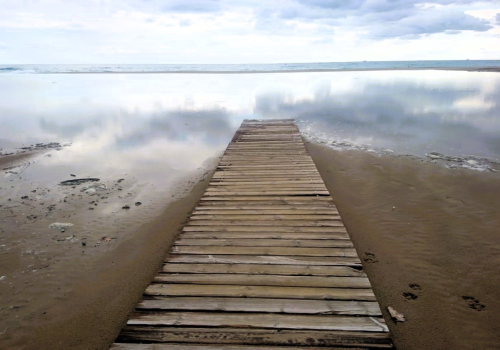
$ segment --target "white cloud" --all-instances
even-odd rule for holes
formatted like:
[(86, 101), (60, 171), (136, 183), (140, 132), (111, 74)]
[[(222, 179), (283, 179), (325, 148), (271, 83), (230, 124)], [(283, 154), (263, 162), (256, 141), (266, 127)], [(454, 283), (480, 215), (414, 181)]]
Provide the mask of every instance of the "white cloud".
[(14, 1), (0, 0), (0, 63), (236, 63), (373, 60), (378, 59), (443, 59), (464, 58), (489, 59), (499, 58), (498, 37), (500, 33), (498, 8), (500, 4), (498, 0), (487, 2), (460, 0), (442, 0), (433, 2), (377, 0), (276, 0), (272, 1), (256, 0), (233, 1), (225, 0), (121, 0), (100, 0), (74, 1), (52, 0)]

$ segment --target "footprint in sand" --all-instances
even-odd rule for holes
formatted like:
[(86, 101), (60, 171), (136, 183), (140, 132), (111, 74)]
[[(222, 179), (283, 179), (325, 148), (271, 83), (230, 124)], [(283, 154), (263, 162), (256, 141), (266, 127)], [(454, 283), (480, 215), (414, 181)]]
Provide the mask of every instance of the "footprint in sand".
[(418, 298), (418, 296), (410, 292), (406, 292), (402, 293), (403, 297), (407, 300), (414, 300)]
[(368, 263), (378, 263), (378, 259), (377, 261), (375, 254), (367, 252), (365, 252), (365, 256), (364, 261)]
[(482, 311), (485, 309), (485, 305), (484, 304), (480, 304), (479, 300), (472, 296), (462, 296), (462, 299), (468, 302), (469, 307), (474, 310), (478, 311)]
[[(411, 292), (405, 292), (401, 294), (403, 295), (403, 297), (407, 300), (414, 300), (418, 298), (419, 297), (415, 294)], [(422, 289), (419, 284), (414, 283), (410, 283), (409, 286), (412, 290), (419, 291)]]
[(421, 289), (420, 285), (416, 284), (409, 284), (409, 287), (414, 290), (421, 290)]

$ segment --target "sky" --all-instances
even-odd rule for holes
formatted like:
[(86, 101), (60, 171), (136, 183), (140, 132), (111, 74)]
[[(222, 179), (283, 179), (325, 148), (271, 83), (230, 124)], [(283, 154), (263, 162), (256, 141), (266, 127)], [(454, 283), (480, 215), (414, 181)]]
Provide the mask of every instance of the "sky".
[(335, 62), (359, 61), (480, 59), (500, 59), (500, 0), (481, 1), (467, 0), (439, 0), (427, 2), (414, 0), (189, 0), (0, 0), (0, 64), (103, 64), (234, 63)]

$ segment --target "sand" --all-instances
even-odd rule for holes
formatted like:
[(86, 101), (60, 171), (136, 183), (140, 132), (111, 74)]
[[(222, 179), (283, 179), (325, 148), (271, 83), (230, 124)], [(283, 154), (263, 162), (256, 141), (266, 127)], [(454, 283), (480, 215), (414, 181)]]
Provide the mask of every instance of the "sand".
[[(11, 200), (13, 209), (0, 208), (0, 219), (3, 224), (0, 254), (0, 276), (6, 276), (0, 283), (0, 349), (107, 349), (118, 334), (153, 277), (161, 267), (162, 261), (193, 208), (205, 190), (211, 176), (211, 172), (203, 175), (201, 180), (195, 184), (188, 177), (177, 184), (176, 191), (185, 192), (177, 200), (164, 199), (162, 209), (154, 209), (149, 202), (129, 210), (125, 216), (114, 217), (106, 223), (106, 216), (89, 220), (96, 212), (87, 210), (89, 200), (118, 201), (122, 194), (131, 191), (126, 181), (120, 183), (124, 191), (112, 191), (105, 200), (96, 196), (82, 196), (83, 200), (74, 200), (75, 204), (57, 202), (53, 214), (34, 221), (27, 220), (24, 215), (32, 213), (39, 215), (38, 201), (20, 200), (17, 196)], [(62, 233), (48, 228), (48, 223), (54, 221), (51, 216), (67, 219), (76, 224)], [(75, 227), (84, 227), (85, 221), (88, 227), (100, 223), (102, 229), (95, 233), (82, 234)], [(5, 167), (22, 160), (18, 156), (0, 157), (0, 166)], [(56, 242), (54, 236), (64, 237), (76, 233), (76, 240)], [(100, 239), (101, 236), (110, 237), (109, 241)], [(44, 207), (53, 202), (45, 201)], [(36, 231), (37, 235), (31, 235), (30, 231)], [(87, 246), (81, 245), (86, 240)]]
[(494, 349), (500, 347), (500, 275), (497, 270), (500, 265), (500, 175), (461, 169), (448, 169), (440, 165), (403, 158), (385, 156), (381, 157), (358, 151), (337, 151), (315, 144), (306, 145), (325, 181), (358, 252), (382, 309), (391, 306), (406, 316), (407, 322), (396, 324), (390, 321), (386, 309), (384, 313), (397, 349)]
[[(500, 340), (500, 300), (498, 267), (500, 262), (500, 175), (461, 169), (447, 169), (437, 164), (387, 156), (380, 157), (359, 151), (336, 151), (310, 142), (307, 146), (337, 205), (370, 279), (394, 338), (395, 345), (400, 349), (496, 349)], [(0, 349), (107, 349), (122, 328), (145, 288), (158, 270), (167, 251), (208, 184), (209, 174), (183, 197), (169, 204), (153, 219), (143, 218), (134, 233), (109, 243), (103, 253), (82, 255), (79, 250), (65, 249), (66, 259), (46, 269), (47, 282), (39, 281), (39, 290), (32, 274), (26, 273), (29, 288), (22, 288), (23, 280), (15, 282), (15, 291), (11, 292), (12, 285), (0, 284)], [(2, 254), (2, 269), (19, 270), (24, 257), (14, 250), (11, 254)], [(386, 309), (388, 305), (405, 314), (407, 322), (396, 324), (390, 321)], [(29, 300), (16, 306), (24, 298)]]

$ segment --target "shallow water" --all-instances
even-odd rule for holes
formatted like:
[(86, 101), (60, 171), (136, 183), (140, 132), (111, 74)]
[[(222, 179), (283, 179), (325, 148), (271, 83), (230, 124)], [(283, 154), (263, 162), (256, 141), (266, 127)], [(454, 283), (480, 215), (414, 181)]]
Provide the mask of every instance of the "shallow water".
[(499, 160), (500, 154), (500, 74), (480, 72), (436, 71), (382, 71), (372, 72), (299, 73), (231, 75), (198, 75), (166, 74), (131, 75), (127, 74), (61, 75), (0, 75), (0, 87), (3, 97), (0, 102), (0, 145), (5, 153), (17, 147), (38, 142), (71, 142), (73, 146), (66, 148), (49, 161), (51, 168), (64, 164), (69, 169), (104, 172), (143, 168), (146, 164), (162, 172), (196, 167), (208, 156), (223, 149), (242, 120), (246, 118), (297, 118), (303, 132), (327, 141), (345, 141), (419, 155), (435, 151), (455, 156), (474, 155)]

